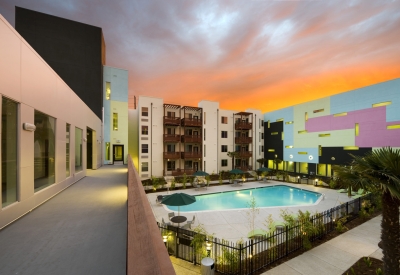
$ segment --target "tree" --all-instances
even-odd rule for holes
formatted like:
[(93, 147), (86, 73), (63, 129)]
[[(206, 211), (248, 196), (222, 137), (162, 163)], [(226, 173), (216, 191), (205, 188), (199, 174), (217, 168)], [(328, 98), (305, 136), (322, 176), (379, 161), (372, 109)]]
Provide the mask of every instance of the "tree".
[(383, 256), (383, 270), (384, 274), (400, 274), (399, 259), (400, 261), (400, 233), (399, 218), (400, 196), (400, 150), (388, 147), (384, 147), (362, 156), (357, 156), (351, 155), (353, 159), (350, 167), (339, 167), (335, 170), (338, 177), (348, 182), (354, 188), (360, 188), (380, 194), (382, 201), (381, 241)]
[(265, 158), (259, 158), (261, 159), (257, 159), (257, 161), (260, 165), (260, 168), (263, 167), (264, 164), (266, 160)]
[(232, 151), (234, 152), (227, 152), (228, 157), (231, 157), (232, 159), (232, 169), (236, 168), (235, 167), (234, 162), (235, 157), (238, 157), (239, 156), (239, 152), (238, 152)]
[(283, 161), (281, 159), (277, 158), (276, 157), (273, 161), (275, 165), (276, 171), (277, 174), (278, 172), (278, 165)]

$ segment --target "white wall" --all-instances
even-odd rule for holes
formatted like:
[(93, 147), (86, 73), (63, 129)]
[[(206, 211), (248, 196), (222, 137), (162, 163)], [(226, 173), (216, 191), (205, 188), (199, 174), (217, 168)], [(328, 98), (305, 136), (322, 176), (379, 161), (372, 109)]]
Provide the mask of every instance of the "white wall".
[[(83, 134), (85, 138), (87, 126), (97, 132), (97, 136), (101, 135), (101, 121), (29, 45), (0, 14), (0, 70), (1, 96), (7, 97), (19, 103), (19, 155), (18, 184), (19, 188), (18, 201), (0, 210), (0, 229), (6, 225), (39, 205), (86, 175), (86, 143), (83, 141), (83, 170), (75, 174), (74, 169), (74, 143), (75, 127), (83, 129)], [(26, 122), (34, 124), (34, 109), (56, 118), (56, 164), (55, 169), (56, 183), (35, 193), (34, 188), (34, 133), (22, 130), (22, 123)], [(70, 143), (71, 149), (71, 176), (66, 178), (65, 160), (66, 150), (66, 123), (71, 124), (71, 139)], [(101, 163), (101, 155), (97, 154), (92, 157), (97, 161), (97, 168)]]

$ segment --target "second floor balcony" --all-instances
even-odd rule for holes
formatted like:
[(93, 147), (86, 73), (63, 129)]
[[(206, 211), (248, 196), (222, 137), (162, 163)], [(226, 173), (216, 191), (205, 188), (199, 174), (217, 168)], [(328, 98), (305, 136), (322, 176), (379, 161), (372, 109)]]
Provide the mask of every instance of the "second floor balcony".
[(240, 151), (236, 152), (238, 153), (238, 158), (248, 158), (252, 157), (252, 151)]
[(179, 152), (164, 152), (163, 154), (163, 158), (166, 159), (180, 159), (181, 155), (181, 153)]
[(182, 152), (181, 158), (184, 159), (195, 159), (195, 158), (197, 159), (202, 158), (202, 152), (199, 152), (194, 151), (190, 152)]
[(170, 142), (175, 143), (180, 141), (180, 135), (170, 134), (164, 134), (163, 139), (164, 142)]
[(243, 171), (250, 171), (252, 170), (252, 166), (250, 165), (243, 165), (239, 166), (237, 165), (236, 164), (235, 169), (239, 169)]
[(180, 118), (178, 117), (174, 117), (164, 116), (164, 125), (180, 126)]
[(243, 121), (239, 121), (241, 122), (236, 122), (235, 125), (235, 130), (251, 130), (252, 128), (252, 123)]
[(235, 143), (238, 144), (247, 144), (252, 143), (252, 137), (235, 137)]
[(201, 143), (202, 141), (202, 136), (200, 135), (182, 135), (182, 139), (181, 137), (182, 142), (189, 143)]
[(196, 127), (200, 127), (202, 126), (202, 122), (201, 119), (197, 118), (184, 118), (180, 121), (182, 121), (182, 126)]

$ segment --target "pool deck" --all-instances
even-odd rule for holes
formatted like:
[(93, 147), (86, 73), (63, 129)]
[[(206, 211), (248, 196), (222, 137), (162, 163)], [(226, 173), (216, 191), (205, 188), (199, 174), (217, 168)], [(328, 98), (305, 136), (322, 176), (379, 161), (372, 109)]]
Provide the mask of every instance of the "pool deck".
[[(183, 189), (170, 191), (169, 194), (176, 193), (185, 193), (191, 195), (195, 195), (222, 192), (239, 190), (244, 189), (277, 185), (284, 185), (325, 194), (325, 198), (315, 205), (307, 206), (275, 207), (271, 207), (259, 208), (259, 213), (256, 218), (255, 223), (255, 228), (266, 229), (265, 221), (271, 213), (274, 221), (282, 221), (282, 218), (280, 217), (281, 209), (286, 209), (290, 212), (294, 213), (300, 210), (312, 213), (324, 211), (351, 200), (345, 193), (339, 193), (335, 190), (327, 188), (316, 187), (312, 185), (302, 184), (295, 184), (270, 180), (266, 183), (260, 182), (247, 182), (240, 186), (214, 184), (207, 189), (203, 188), (198, 190), (194, 189)], [(201, 224), (209, 234), (214, 234), (215, 237), (234, 242), (241, 240), (247, 241), (247, 234), (251, 231), (248, 216), (249, 210), (218, 210), (216, 211), (207, 211), (185, 212), (181, 211), (180, 215), (186, 216), (190, 220), (195, 216), (195, 221), (194, 226)], [(169, 192), (159, 192), (155, 193), (151, 193), (147, 195), (155, 217), (160, 223), (163, 217), (166, 222), (168, 221), (168, 213), (172, 211), (166, 210), (163, 206), (156, 203), (156, 199), (157, 195), (167, 195)]]

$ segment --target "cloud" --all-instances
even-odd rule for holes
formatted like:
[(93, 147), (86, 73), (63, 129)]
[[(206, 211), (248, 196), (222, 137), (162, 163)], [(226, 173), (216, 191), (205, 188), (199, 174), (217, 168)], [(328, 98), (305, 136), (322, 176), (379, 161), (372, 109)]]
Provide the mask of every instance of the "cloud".
[(221, 108), (241, 110), (248, 108), (260, 109), (265, 112), (387, 80), (400, 77), (400, 41), (396, 35), (400, 26), (400, 1), (258, 1), (230, 0), (208, 1), (157, 0), (119, 1), (67, 0), (63, 2), (46, 0), (3, 0), (0, 5), (0, 12), (13, 24), (13, 5), (19, 6), (101, 27), (105, 37), (107, 48), (107, 65), (129, 69), (129, 89), (131, 94), (161, 97), (168, 103), (196, 106), (200, 100), (214, 100), (220, 102)]

